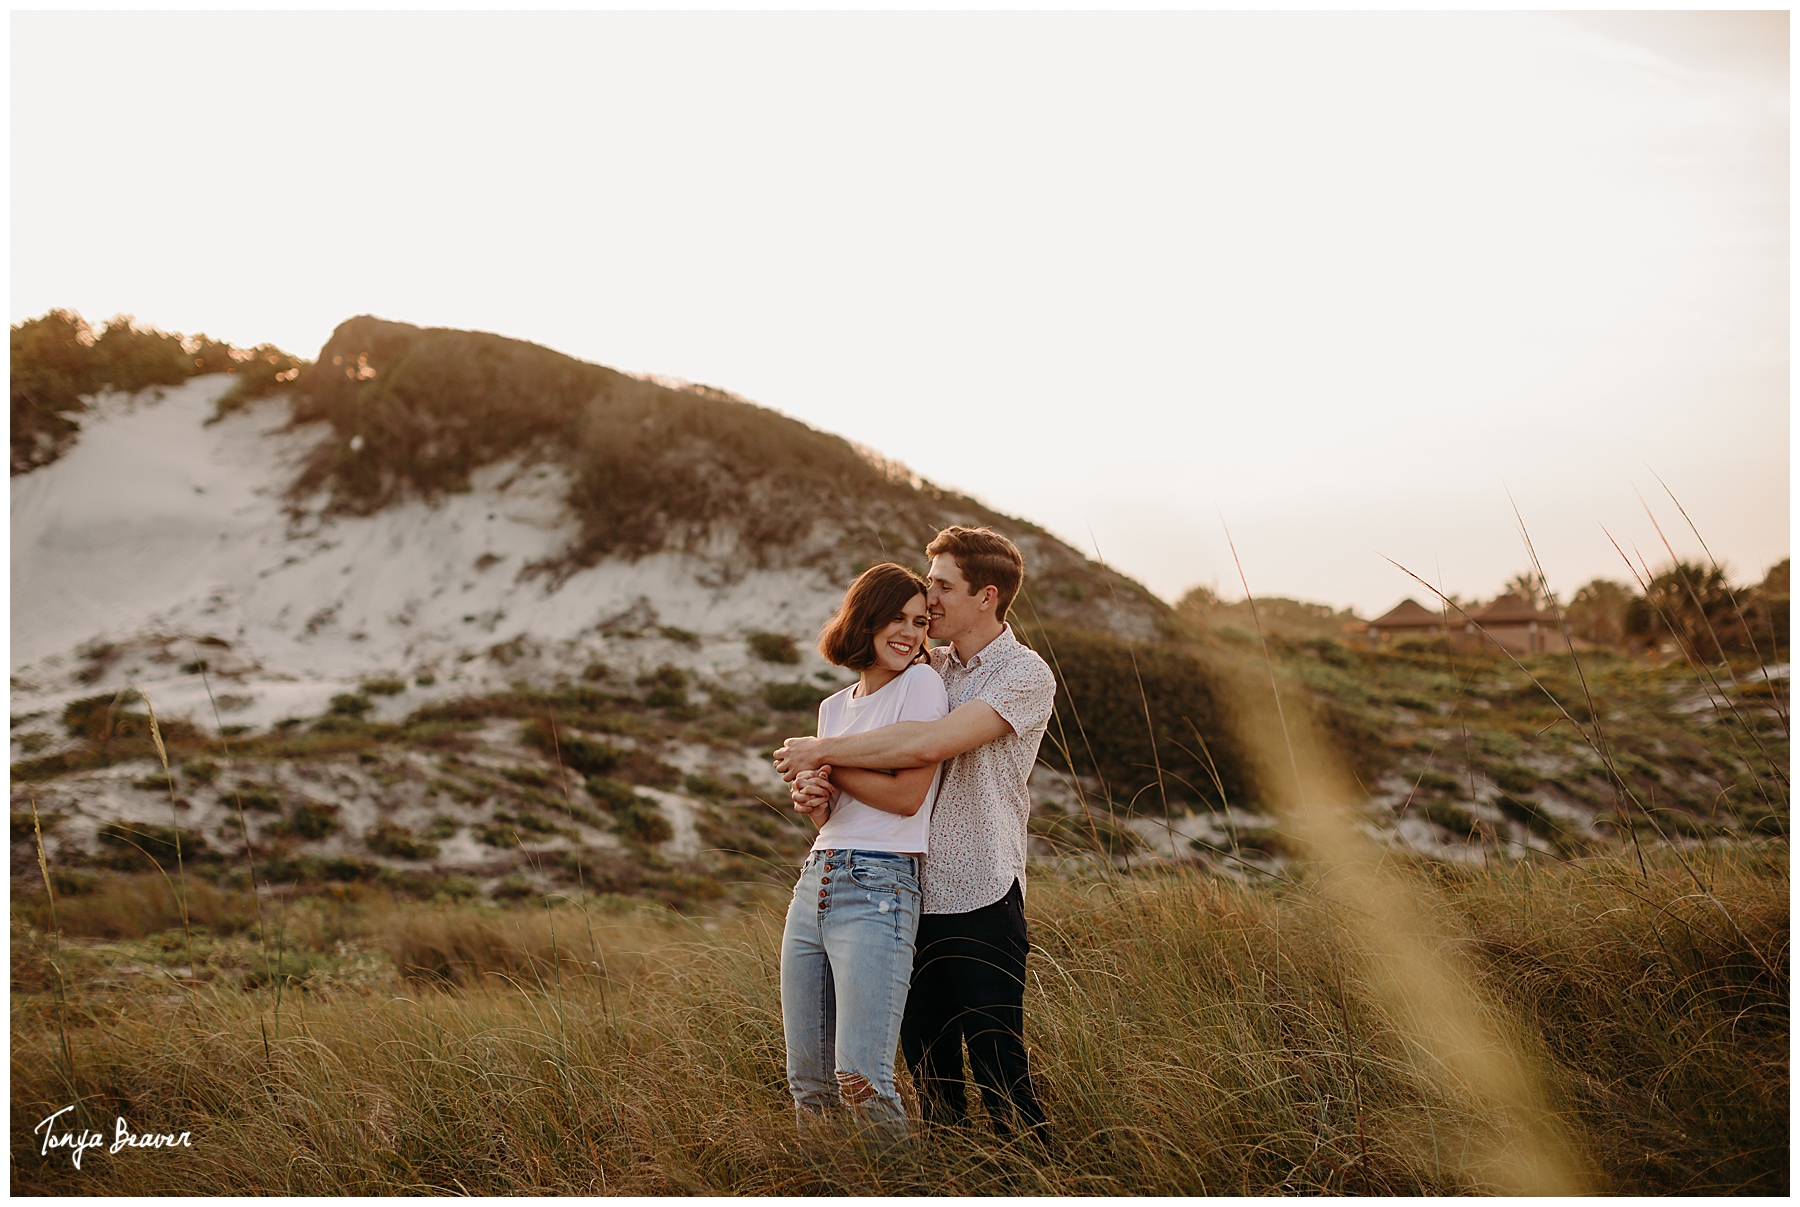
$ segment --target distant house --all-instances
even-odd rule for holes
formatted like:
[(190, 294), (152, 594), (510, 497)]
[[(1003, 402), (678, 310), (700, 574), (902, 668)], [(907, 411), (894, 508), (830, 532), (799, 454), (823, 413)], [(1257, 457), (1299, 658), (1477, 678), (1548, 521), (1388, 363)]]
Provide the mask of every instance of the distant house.
[(1447, 634), (1448, 627), (1442, 614), (1427, 609), (1409, 597), (1380, 617), (1366, 623), (1366, 631), (1371, 644), (1385, 644), (1404, 637), (1440, 637)]
[(1483, 635), (1508, 651), (1517, 654), (1567, 650), (1568, 645), (1554, 614), (1540, 611), (1531, 603), (1516, 595), (1505, 593), (1489, 604), (1471, 613), (1464, 632), (1471, 636)]

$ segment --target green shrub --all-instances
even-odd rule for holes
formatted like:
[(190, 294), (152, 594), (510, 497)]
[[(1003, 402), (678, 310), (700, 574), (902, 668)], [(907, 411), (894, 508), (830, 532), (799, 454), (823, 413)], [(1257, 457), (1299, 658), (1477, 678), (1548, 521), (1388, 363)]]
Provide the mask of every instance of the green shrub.
[(248, 353), (199, 335), (190, 339), (138, 324), (128, 316), (116, 316), (97, 332), (75, 312), (54, 310), (11, 327), (12, 471), (15, 475), (54, 461), (71, 444), (80, 428), (75, 416), (87, 408), (83, 397), (108, 387), (130, 392), (156, 385), (176, 385), (199, 373), (232, 372), (240, 377), (232, 393), (267, 375), (269, 390), (293, 379), (302, 363), (268, 344)]
[(655, 672), (641, 676), (637, 680), (638, 686), (651, 688), (645, 702), (651, 707), (684, 710), (689, 705), (686, 689), (690, 677), (684, 670), (665, 663)]
[(422, 687), (429, 687), (435, 685), (436, 681), (435, 675), (430, 672), (424, 672), (417, 675), (414, 681), (417, 686)]
[(342, 827), (337, 818), (338, 807), (309, 801), (301, 804), (284, 820), (276, 823), (269, 828), (271, 833), (295, 836), (308, 840), (323, 839)]
[(1436, 770), (1427, 769), (1418, 778), (1418, 787), (1423, 790), (1439, 792), (1453, 792), (1459, 789), (1463, 782), (1456, 777)]
[(794, 639), (787, 635), (763, 631), (755, 631), (747, 635), (747, 642), (754, 656), (765, 662), (777, 664), (798, 664), (801, 658)]
[(803, 681), (791, 683), (765, 683), (762, 688), (762, 696), (768, 706), (779, 711), (808, 712), (815, 711), (820, 703), (832, 693), (821, 689)]
[(738, 794), (736, 788), (717, 779), (703, 774), (691, 774), (685, 778), (684, 785), (690, 793), (716, 800), (730, 797)]
[(492, 898), (503, 901), (519, 901), (526, 900), (542, 895), (540, 889), (521, 876), (515, 873), (506, 877), (491, 890)]
[(416, 837), (410, 828), (384, 820), (367, 830), (364, 836), (364, 844), (374, 853), (410, 860), (427, 860), (437, 856), (440, 849), (436, 843)]
[(1504, 814), (1525, 824), (1529, 829), (1549, 837), (1557, 837), (1565, 828), (1561, 820), (1543, 810), (1537, 803), (1527, 798), (1511, 793), (1503, 792), (1495, 795), (1492, 802)]
[(427, 791), (444, 794), (461, 803), (471, 805), (481, 803), (489, 797), (484, 788), (470, 786), (457, 780), (445, 778), (435, 778), (427, 783)]
[(63, 815), (58, 813), (41, 813), (37, 815), (35, 826), (32, 812), (16, 812), (11, 813), (11, 840), (15, 842), (30, 842), (35, 841), (36, 830), (39, 825), (44, 833), (51, 833), (63, 819)]
[(496, 820), (508, 822), (527, 833), (541, 835), (552, 835), (568, 832), (551, 819), (530, 810), (520, 810), (512, 813), (499, 811), (495, 813)]
[(1516, 794), (1528, 793), (1536, 787), (1541, 778), (1535, 771), (1518, 764), (1505, 763), (1494, 765), (1489, 769), (1489, 773), (1497, 785), (1506, 792)]
[(184, 828), (177, 834), (175, 827), (139, 822), (114, 822), (102, 824), (95, 832), (99, 844), (129, 857), (119, 862), (130, 867), (130, 856), (139, 856), (148, 855), (159, 863), (165, 863), (172, 867), (177, 853), (177, 842), (183, 860), (197, 860), (211, 853), (203, 836), (195, 831)]
[(443, 814), (436, 814), (420, 833), (421, 837), (427, 840), (441, 840), (453, 837), (460, 830), (460, 823), (453, 817)]
[(364, 681), (360, 686), (360, 690), (365, 694), (390, 696), (399, 694), (407, 689), (404, 680), (389, 677)]
[(563, 763), (571, 769), (585, 776), (606, 773), (619, 765), (620, 755), (618, 748), (604, 742), (566, 735), (560, 744)]
[(646, 845), (656, 845), (666, 841), (673, 835), (672, 826), (656, 803), (635, 795), (632, 801), (614, 810), (614, 830), (625, 840)]
[(11, 327), (11, 417), (12, 471), (15, 475), (54, 461), (72, 443), (80, 428), (73, 416), (86, 409), (83, 397), (101, 386), (92, 351), (93, 334), (86, 323), (73, 312), (55, 310)]
[(1139, 835), (1102, 810), (1094, 809), (1087, 813), (1066, 814), (1043, 811), (1033, 814), (1028, 821), (1028, 832), (1048, 842), (1057, 854), (1073, 851), (1099, 851), (1109, 856), (1123, 856), (1144, 848), (1145, 844)]
[(620, 780), (603, 776), (591, 776), (586, 781), (586, 788), (590, 795), (610, 811), (616, 811), (621, 808), (630, 806), (643, 799), (635, 791), (631, 785)]
[(51, 886), (58, 896), (85, 896), (95, 893), (101, 882), (100, 876), (94, 873), (62, 868), (51, 868)]
[(128, 705), (141, 698), (137, 692), (128, 689), (120, 694), (108, 693), (74, 700), (64, 707), (61, 720), (70, 736), (94, 742), (106, 741), (111, 738), (149, 736), (148, 715), (124, 711)]
[[(384, 883), (397, 888), (410, 882), (390, 876), (390, 870), (372, 862), (343, 855), (299, 855), (292, 857), (280, 856), (257, 863), (257, 875), (275, 883), (351, 883), (355, 882)], [(239, 869), (238, 875), (227, 877), (227, 883), (243, 884), (244, 869)]]
[(240, 805), (246, 810), (282, 812), (283, 800), (278, 791), (270, 786), (253, 781), (244, 781), (238, 785), (233, 792), (221, 795), (221, 802), (234, 806)]
[(331, 698), (328, 711), (330, 715), (355, 719), (360, 719), (374, 707), (374, 702), (362, 694), (340, 693)]
[(211, 759), (202, 757), (187, 759), (182, 764), (182, 771), (185, 778), (196, 784), (211, 784), (219, 771), (219, 764)]
[[(1202, 655), (1187, 649), (1141, 644), (1134, 647), (1111, 635), (1051, 626), (1022, 633), (1052, 666), (1057, 682), (1054, 713), (1039, 757), (1055, 768), (1100, 777), (1114, 801), (1135, 801), (1137, 811), (1162, 809), (1156, 766), (1163, 769), (1162, 787), (1171, 800), (1200, 800), (1214, 806), (1255, 800), (1249, 761), (1237, 737), (1237, 724), (1220, 679)], [(1146, 728), (1146, 702), (1154, 729)]]
[(237, 381), (216, 403), (214, 419), (221, 418), (242, 408), (255, 399), (267, 396), (295, 381), (307, 363), (270, 344), (262, 344), (246, 352), (233, 350)]
[(604, 742), (580, 737), (561, 728), (553, 735), (548, 723), (540, 718), (529, 723), (523, 728), (522, 735), (526, 741), (553, 757), (560, 756), (562, 764), (583, 775), (605, 774), (619, 766), (622, 753), (620, 749)]
[(492, 822), (484, 822), (476, 825), (473, 830), (474, 837), (484, 845), (501, 849), (511, 848), (519, 843), (515, 831), (511, 826)]
[(1437, 798), (1415, 799), (1409, 807), (1436, 825), (1459, 837), (1472, 833), (1477, 828), (1474, 819), (1461, 804)]
[(673, 626), (664, 625), (658, 627), (657, 631), (660, 636), (695, 649), (699, 649), (701, 644), (699, 635), (690, 631)]
[(542, 789), (552, 787), (552, 777), (542, 769), (523, 766), (502, 767), (499, 772), (503, 778), (526, 787)]
[(577, 837), (575, 833), (551, 819), (530, 810), (495, 810), (492, 821), (478, 825), (475, 830), (476, 838), (485, 844), (503, 849), (513, 847), (524, 841), (532, 841), (544, 837), (561, 835), (572, 839)]

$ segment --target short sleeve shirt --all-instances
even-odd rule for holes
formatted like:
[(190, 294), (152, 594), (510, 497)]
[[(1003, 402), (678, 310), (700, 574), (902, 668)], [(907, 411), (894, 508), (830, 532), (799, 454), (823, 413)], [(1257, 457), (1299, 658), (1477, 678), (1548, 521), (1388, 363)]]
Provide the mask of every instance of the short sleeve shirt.
[[(927, 665), (914, 665), (866, 698), (855, 696), (856, 685), (844, 688), (821, 703), (817, 731), (822, 738), (857, 733), (904, 721), (930, 722), (944, 717), (949, 709), (942, 679)], [(913, 853), (926, 852), (934, 801), (943, 776), (940, 768), (916, 814), (904, 816), (879, 810), (841, 792), (828, 820), (816, 836), (813, 850), (845, 849)]]
[(1024, 892), (1027, 826), (1030, 810), (1028, 781), (1054, 706), (1055, 682), (1051, 670), (1039, 655), (1016, 640), (1009, 625), (965, 664), (950, 644), (930, 650), (932, 665), (943, 678), (950, 711), (976, 699), (986, 702), (1013, 728), (1011, 733), (956, 756), (945, 765), (931, 824), (929, 846), (921, 871), (924, 914), (962, 914), (1001, 900), (1016, 879)]

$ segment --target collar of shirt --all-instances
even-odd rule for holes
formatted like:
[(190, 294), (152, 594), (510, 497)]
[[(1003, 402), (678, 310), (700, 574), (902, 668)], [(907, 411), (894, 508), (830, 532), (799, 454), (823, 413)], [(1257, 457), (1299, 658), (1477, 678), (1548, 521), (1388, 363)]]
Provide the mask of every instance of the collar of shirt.
[(990, 653), (998, 654), (1006, 652), (1002, 645), (1010, 646), (1018, 644), (1012, 633), (1009, 621), (1003, 625), (1001, 633), (995, 637), (965, 663), (960, 657), (954, 644), (949, 645), (948, 658), (951, 665), (957, 669), (970, 670), (977, 668)]

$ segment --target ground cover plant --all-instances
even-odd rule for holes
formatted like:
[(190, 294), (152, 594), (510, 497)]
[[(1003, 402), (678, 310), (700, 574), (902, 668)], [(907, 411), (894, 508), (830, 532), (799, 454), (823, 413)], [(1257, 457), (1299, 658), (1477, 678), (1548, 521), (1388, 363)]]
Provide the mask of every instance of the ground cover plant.
[[(13, 925), (13, 1190), (23, 1193), (516, 1193), (1451, 1193), (1516, 1188), (1519, 1170), (1469, 1159), (1504, 1126), (1410, 1060), (1406, 1030), (1370, 988), (1365, 954), (1304, 877), (1255, 884), (1167, 869), (1149, 874), (1033, 878), (1030, 1040), (1055, 1140), (1045, 1155), (977, 1133), (925, 1136), (912, 1149), (888, 1153), (847, 1133), (798, 1138), (785, 1092), (776, 972), (780, 896), (706, 923), (617, 898), (426, 906), (379, 897), (264, 902), (270, 950), (255, 940), (257, 904), (247, 894), (194, 897), (192, 955), (167, 904), (128, 937), (84, 937), (101, 919), (64, 917), (60, 944), (17, 899)], [(1709, 900), (1666, 852), (1642, 869), (1619, 857), (1410, 870), (1442, 905), (1456, 947), (1542, 1085), (1578, 1188), (1610, 1193), (1787, 1192), (1787, 862), (1784, 842), (1690, 853)], [(192, 1149), (89, 1154), (78, 1172), (63, 1151), (41, 1156), (31, 1126), (74, 1100), (78, 1125), (191, 1132)], [(125, 913), (149, 884), (90, 891)]]
[(218, 405), (222, 414), (293, 382), (304, 362), (268, 344), (245, 350), (200, 335), (184, 336), (140, 324), (129, 316), (117, 316), (96, 330), (74, 312), (54, 310), (11, 327), (10, 350), (12, 474), (26, 473), (51, 463), (69, 447), (81, 429), (77, 416), (87, 408), (86, 397), (106, 388), (129, 393), (150, 387), (177, 385), (201, 373), (233, 373), (237, 380)]

